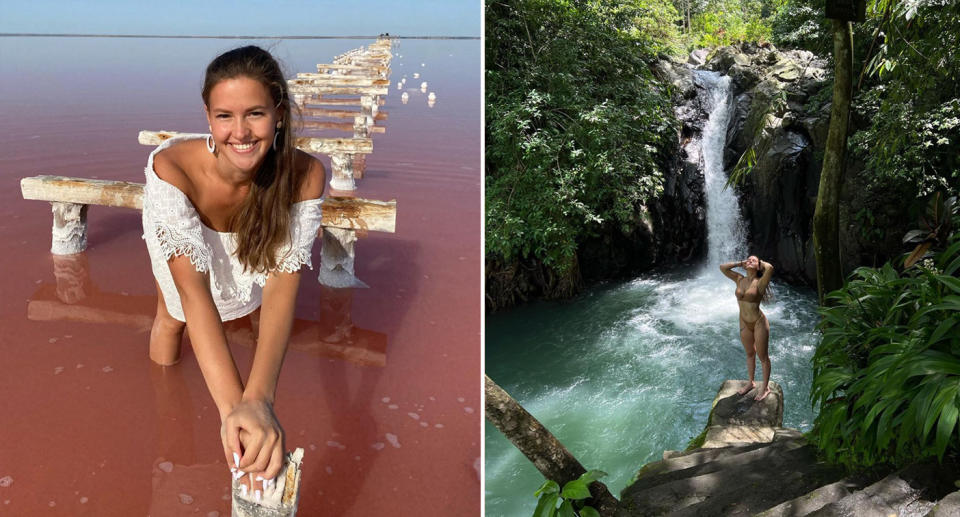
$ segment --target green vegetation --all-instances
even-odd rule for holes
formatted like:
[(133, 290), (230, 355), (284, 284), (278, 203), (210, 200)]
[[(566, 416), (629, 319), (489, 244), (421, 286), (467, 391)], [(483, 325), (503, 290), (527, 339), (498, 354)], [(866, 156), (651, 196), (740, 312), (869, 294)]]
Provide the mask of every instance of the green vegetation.
[(486, 5), (486, 255), (506, 262), (534, 258), (562, 275), (572, 273), (578, 243), (608, 223), (628, 229), (642, 223), (642, 206), (662, 191), (662, 169), (675, 140), (676, 124), (666, 89), (653, 79), (647, 63), (659, 52), (670, 52), (672, 6), (665, 1), (633, 2), (568, 2), (557, 0), (535, 0), (510, 2), (488, 1)]
[[(960, 3), (948, 2), (944, 4), (895, 0), (873, 0), (868, 2), (867, 22), (855, 24), (854, 130), (849, 145), (854, 159), (863, 162), (871, 177), (866, 198), (889, 199), (885, 193), (896, 192), (901, 201), (905, 198), (920, 199), (937, 190), (943, 190), (955, 196), (960, 190)], [(804, 48), (823, 55), (829, 55), (830, 35), (828, 20), (822, 17), (822, 2), (811, 0), (791, 0), (780, 9), (773, 20), (773, 42), (778, 45)]]
[[(598, 470), (590, 470), (581, 475), (578, 479), (567, 482), (561, 490), (556, 481), (546, 480), (534, 495), (540, 499), (532, 517), (593, 517), (601, 516), (596, 509), (588, 505), (583, 504), (582, 501), (591, 497), (589, 489), (590, 484), (607, 475), (606, 473)], [(559, 501), (560, 506), (556, 507)]]
[[(855, 469), (880, 463), (900, 466), (921, 459), (960, 453), (960, 436), (957, 429), (960, 406), (960, 231), (945, 237), (947, 231), (960, 225), (955, 198), (945, 202), (937, 195), (929, 206), (924, 229), (908, 233), (908, 240), (920, 235), (923, 241), (907, 261), (908, 268), (900, 272), (889, 263), (878, 269), (860, 267), (844, 287), (828, 295), (834, 305), (821, 308), (823, 340), (814, 357), (814, 377), (811, 400), (821, 408), (811, 435), (829, 459)], [(934, 254), (926, 250), (941, 245), (945, 248)], [(917, 261), (926, 253), (929, 258)]]

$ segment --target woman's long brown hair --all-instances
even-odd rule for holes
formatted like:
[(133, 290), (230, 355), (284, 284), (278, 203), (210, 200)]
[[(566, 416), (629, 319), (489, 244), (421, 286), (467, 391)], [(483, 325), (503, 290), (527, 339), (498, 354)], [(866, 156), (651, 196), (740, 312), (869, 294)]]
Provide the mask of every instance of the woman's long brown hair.
[(279, 65), (269, 52), (252, 45), (231, 50), (215, 58), (207, 67), (202, 93), (203, 102), (209, 107), (209, 96), (214, 86), (221, 81), (242, 76), (256, 80), (267, 88), (277, 110), (282, 114), (276, 151), (271, 147), (261, 166), (254, 176), (250, 192), (229, 220), (229, 231), (236, 233), (237, 246), (235, 255), (246, 270), (261, 273), (269, 272), (277, 267), (277, 250), (288, 240), (291, 222), (290, 211), (297, 198), (306, 173), (295, 169), (295, 152), (292, 108), (297, 107), (290, 100), (285, 79)]

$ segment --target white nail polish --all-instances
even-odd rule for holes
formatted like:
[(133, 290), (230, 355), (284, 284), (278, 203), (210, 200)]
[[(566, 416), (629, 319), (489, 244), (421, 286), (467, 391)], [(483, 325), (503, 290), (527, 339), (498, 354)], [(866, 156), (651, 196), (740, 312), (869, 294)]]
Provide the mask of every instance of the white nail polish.
[(235, 465), (238, 469), (239, 467), (239, 461), (240, 457), (238, 453), (234, 452), (233, 455), (235, 461)]
[(263, 491), (266, 492), (269, 485), (268, 481), (266, 480), (262, 480)]
[(236, 471), (238, 472), (234, 473), (234, 479), (236, 480), (241, 478), (246, 474), (242, 471)]
[(241, 494), (244, 496), (247, 496), (247, 486), (241, 484), (240, 487)]
[(255, 493), (255, 497), (257, 501), (260, 501), (261, 499), (261, 492), (260, 490), (256, 490)]
[(258, 481), (262, 481), (265, 479), (261, 476), (257, 476), (255, 479)]
[(235, 474), (237, 472), (237, 468), (235, 467), (231, 467), (230, 470), (231, 473)]

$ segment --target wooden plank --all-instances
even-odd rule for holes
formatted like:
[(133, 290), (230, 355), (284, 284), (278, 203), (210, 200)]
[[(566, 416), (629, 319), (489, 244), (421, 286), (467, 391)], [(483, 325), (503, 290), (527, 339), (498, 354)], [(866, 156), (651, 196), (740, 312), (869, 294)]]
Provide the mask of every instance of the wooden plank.
[(337, 228), (395, 233), (397, 204), (396, 200), (382, 201), (353, 198), (327, 197), (323, 204), (322, 210), (324, 225)]
[[(339, 153), (362, 154), (368, 154), (373, 152), (372, 140), (368, 138), (331, 138), (297, 137), (295, 143), (296, 147), (306, 152), (326, 154)], [(144, 130), (139, 133), (138, 140), (141, 145), (158, 145), (164, 141), (175, 136), (189, 134), (170, 131), (152, 131)]]
[(356, 95), (367, 96), (386, 95), (390, 92), (388, 87), (339, 86), (311, 85), (291, 84), (288, 80), (288, 90), (291, 95), (302, 94), (324, 94), (347, 95)]
[(21, 179), (21, 187), (23, 198), (29, 200), (41, 200), (53, 202), (65, 202), (86, 205), (97, 205), (137, 209), (142, 209), (142, 200), (143, 184), (131, 182), (49, 176), (37, 176)]
[(389, 71), (389, 67), (383, 66), (366, 66), (329, 63), (317, 64), (318, 73), (319, 72), (334, 70), (356, 72), (384, 73)]
[[(320, 95), (320, 96), (304, 99), (303, 103), (297, 103), (303, 109), (310, 109), (304, 107), (311, 106), (364, 106), (365, 102), (363, 98), (331, 98)], [(385, 99), (377, 98), (377, 105), (381, 106), (385, 104)]]
[[(316, 117), (346, 118), (351, 119), (358, 117), (364, 116), (361, 111), (349, 110), (340, 110), (325, 108), (301, 108), (301, 114), (305, 116)], [(376, 120), (386, 120), (388, 117), (388, 112), (378, 111), (377, 114), (372, 117)]]
[[(324, 122), (306, 121), (301, 124), (304, 129), (319, 130), (332, 130), (350, 132), (355, 132), (355, 126), (353, 123), (343, 122)], [(385, 133), (386, 128), (382, 126), (373, 126), (366, 129), (370, 133), (375, 133), (380, 134)]]
[[(43, 175), (21, 179), (21, 188), (24, 199), (81, 204), (86, 205), (102, 205), (142, 210), (143, 184), (127, 182), (100, 180)], [(330, 197), (325, 199), (322, 208), (325, 227), (364, 231), (395, 232), (396, 216), (396, 200), (384, 201), (349, 198)], [(123, 195), (113, 195), (119, 191)], [(105, 192), (114, 194), (102, 194), (98, 192)]]
[(332, 138), (324, 138), (296, 137), (296, 146), (300, 149), (310, 153), (318, 153), (330, 155), (338, 153), (357, 154), (369, 154), (373, 152), (373, 146), (371, 138), (344, 138), (340, 139)]
[(320, 73), (298, 73), (296, 79), (288, 80), (288, 85), (292, 80), (295, 84), (310, 85), (335, 85), (340, 84), (354, 86), (389, 86), (390, 82), (388, 79), (383, 79), (378, 76), (370, 77)]

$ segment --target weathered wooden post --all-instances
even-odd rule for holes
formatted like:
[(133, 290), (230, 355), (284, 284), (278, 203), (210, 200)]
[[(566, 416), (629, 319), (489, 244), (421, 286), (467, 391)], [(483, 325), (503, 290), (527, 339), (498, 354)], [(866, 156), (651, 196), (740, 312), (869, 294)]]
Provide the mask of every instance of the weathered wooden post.
[(85, 250), (87, 245), (86, 231), (87, 227), (86, 220), (88, 205), (63, 202), (52, 202), (53, 223), (51, 252), (55, 255), (67, 255), (79, 253)]
[(367, 289), (368, 285), (356, 278), (354, 269), (355, 257), (355, 244), (358, 238), (355, 231), (336, 228), (325, 228), (323, 232), (322, 259), (318, 279), (319, 283), (328, 287), (341, 288), (355, 287)]
[[(242, 491), (238, 480), (233, 480), (232, 489), (232, 517), (295, 517), (299, 498), (299, 490), (301, 478), (301, 465), (304, 452), (303, 448), (298, 448), (294, 451), (286, 454), (283, 468), (277, 477), (275, 484), (259, 490), (259, 498), (254, 491)], [(259, 482), (253, 480), (253, 486), (257, 487)]]

